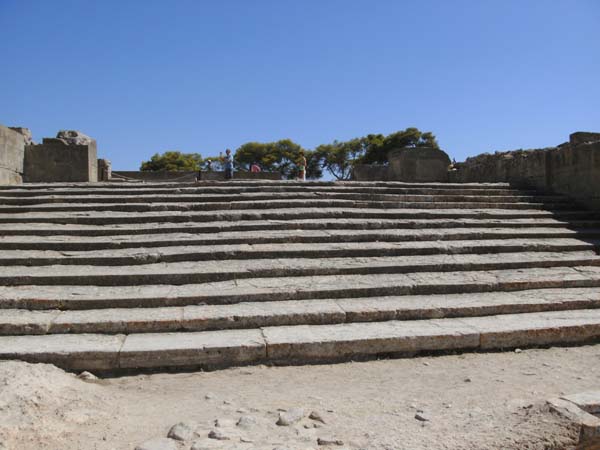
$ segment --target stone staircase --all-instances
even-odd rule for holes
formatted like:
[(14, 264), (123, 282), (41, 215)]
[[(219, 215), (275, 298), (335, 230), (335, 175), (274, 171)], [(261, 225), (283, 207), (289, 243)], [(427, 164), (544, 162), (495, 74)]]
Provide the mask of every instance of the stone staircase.
[(422, 352), (471, 351), (597, 342), (600, 337), (600, 214), (584, 210), (563, 197), (516, 190), (505, 184), (443, 184), (236, 181), (168, 184), (61, 184), (0, 187), (0, 357), (52, 363), (70, 370), (118, 371), (154, 368), (214, 368), (256, 363), (297, 364), (416, 354)]

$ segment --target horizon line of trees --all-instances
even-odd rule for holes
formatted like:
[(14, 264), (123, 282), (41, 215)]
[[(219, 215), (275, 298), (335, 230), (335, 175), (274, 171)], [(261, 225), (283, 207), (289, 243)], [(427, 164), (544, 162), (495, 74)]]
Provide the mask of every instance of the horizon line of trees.
[[(338, 180), (348, 180), (351, 176), (354, 164), (388, 164), (387, 155), (390, 150), (406, 147), (427, 147), (440, 148), (432, 132), (422, 132), (416, 128), (410, 127), (387, 135), (379, 134), (370, 134), (366, 136), (343, 141), (336, 140), (329, 144), (322, 144), (311, 150), (305, 149), (290, 139), (284, 139), (268, 143), (246, 142), (234, 151), (234, 163), (236, 170), (249, 170), (252, 163), (257, 163), (266, 172), (281, 172), (283, 178), (292, 179), (298, 176), (300, 159), (303, 154), (307, 160), (306, 179), (320, 179), (323, 175), (323, 171), (327, 171)], [(184, 153), (177, 151), (167, 151), (162, 154), (155, 153), (149, 161), (143, 161), (139, 170), (146, 171), (191, 171), (206, 170), (210, 164), (211, 170), (223, 170), (221, 156), (210, 156), (203, 158), (200, 153)]]

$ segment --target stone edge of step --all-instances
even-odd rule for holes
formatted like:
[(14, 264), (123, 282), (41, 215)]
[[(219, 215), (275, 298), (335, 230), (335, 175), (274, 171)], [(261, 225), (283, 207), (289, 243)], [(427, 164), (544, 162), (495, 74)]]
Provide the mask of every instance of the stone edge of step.
[(467, 318), (436, 319), (413, 322), (390, 321), (386, 322), (275, 327), (247, 330), (228, 330), (203, 332), (115, 335), (95, 335), (97, 334), (0, 337), (0, 359), (18, 359), (38, 363), (51, 363), (70, 370), (118, 371), (124, 369), (145, 369), (201, 367), (208, 369), (259, 363), (282, 364), (320, 363), (378, 357), (389, 355), (398, 356), (455, 351), (486, 351), (519, 347), (578, 344), (597, 341), (600, 336), (600, 312), (596, 309)]

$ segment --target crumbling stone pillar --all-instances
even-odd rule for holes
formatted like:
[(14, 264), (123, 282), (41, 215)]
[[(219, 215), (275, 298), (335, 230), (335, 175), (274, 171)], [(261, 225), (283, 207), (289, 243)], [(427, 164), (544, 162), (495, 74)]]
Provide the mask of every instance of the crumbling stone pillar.
[[(19, 184), (23, 182), (23, 168), (25, 139), (25, 134), (31, 137), (30, 131), (24, 128), (14, 129), (6, 127), (0, 125), (0, 185)], [(19, 131), (23, 129), (23, 133)]]
[(98, 178), (98, 170), (96, 140), (78, 131), (66, 130), (58, 133), (56, 138), (44, 138), (42, 144), (25, 146), (24, 166), (23, 170), (25, 182), (96, 182)]
[(111, 163), (109, 160), (105, 159), (98, 159), (98, 167), (97, 171), (98, 175), (98, 181), (108, 181), (111, 179), (112, 175), (112, 168)]

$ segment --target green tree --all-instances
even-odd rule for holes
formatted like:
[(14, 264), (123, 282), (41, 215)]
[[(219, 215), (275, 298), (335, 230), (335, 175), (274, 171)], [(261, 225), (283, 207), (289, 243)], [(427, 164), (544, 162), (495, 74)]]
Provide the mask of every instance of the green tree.
[(377, 135), (368, 135), (369, 144), (366, 148), (365, 153), (360, 162), (367, 164), (387, 164), (388, 161), (387, 156), (390, 150), (407, 147), (426, 147), (439, 148), (436, 138), (431, 132), (422, 132), (416, 128), (411, 127), (404, 130), (398, 131), (387, 136)]
[(347, 180), (351, 178), (353, 166), (357, 164), (388, 164), (387, 156), (389, 151), (397, 148), (410, 147), (427, 147), (440, 148), (432, 132), (422, 132), (415, 128), (408, 128), (385, 136), (381, 134), (370, 134), (364, 137), (352, 139), (348, 141), (335, 141), (331, 144), (319, 145), (314, 152), (314, 156), (320, 166), (327, 171), (338, 180)]
[(347, 180), (351, 178), (353, 165), (364, 156), (368, 142), (365, 138), (356, 138), (349, 141), (341, 142), (335, 141), (331, 144), (324, 144), (317, 147), (314, 152), (314, 158), (319, 162), (321, 167), (326, 170), (338, 180)]
[(236, 150), (234, 158), (236, 165), (243, 170), (250, 170), (250, 166), (256, 162), (264, 172), (281, 172), (283, 178), (290, 179), (297, 177), (299, 173), (299, 164), (302, 153), (307, 158), (307, 178), (318, 178), (323, 174), (317, 161), (312, 158), (313, 153), (304, 149), (299, 145), (289, 139), (284, 139), (274, 142), (265, 143), (253, 142), (245, 143)]
[(155, 153), (149, 161), (142, 162), (140, 169), (142, 171), (198, 171), (203, 161), (201, 155), (197, 153), (182, 153), (178, 151), (167, 151), (162, 154)]

